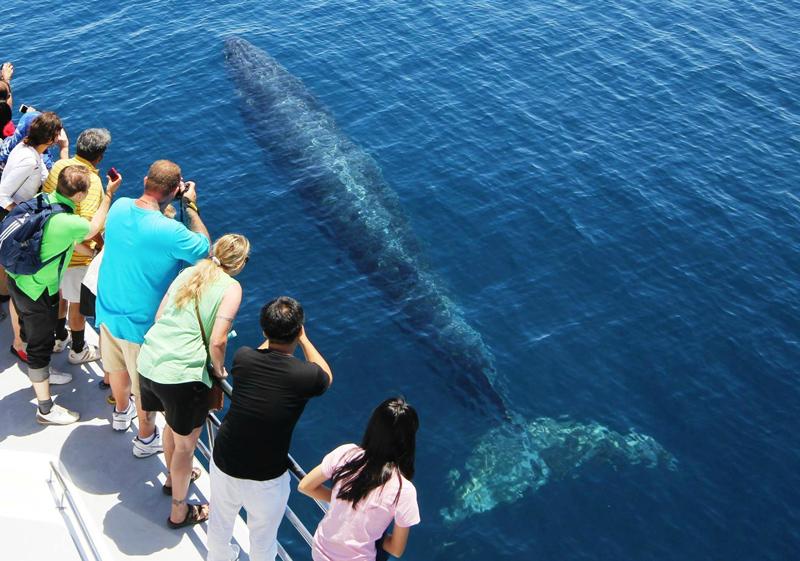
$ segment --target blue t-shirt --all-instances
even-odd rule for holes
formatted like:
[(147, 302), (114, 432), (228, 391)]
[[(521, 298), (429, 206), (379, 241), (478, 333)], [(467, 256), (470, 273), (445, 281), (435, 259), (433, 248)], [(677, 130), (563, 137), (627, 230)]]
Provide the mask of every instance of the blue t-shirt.
[(106, 219), (104, 256), (99, 271), (96, 304), (96, 318), (98, 326), (104, 324), (114, 337), (142, 345), (146, 333), (153, 323), (160, 303), (169, 286), (178, 274), (183, 264), (192, 264), (209, 255), (209, 240), (203, 235), (192, 232), (179, 222), (164, 216), (160, 211), (137, 208), (134, 199), (121, 198), (111, 208)]

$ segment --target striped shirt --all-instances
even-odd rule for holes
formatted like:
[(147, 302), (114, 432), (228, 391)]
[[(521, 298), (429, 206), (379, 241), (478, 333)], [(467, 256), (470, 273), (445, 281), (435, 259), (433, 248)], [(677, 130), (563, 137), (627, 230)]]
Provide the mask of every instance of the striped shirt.
[[(59, 160), (54, 164), (45, 182), (42, 190), (47, 193), (51, 193), (55, 191), (59, 174), (66, 167), (70, 165), (81, 165), (92, 171), (89, 190), (85, 199), (75, 205), (75, 214), (91, 221), (101, 204), (104, 192), (98, 170), (88, 161), (77, 155), (72, 158)], [(76, 251), (72, 257), (67, 267), (88, 266), (92, 259), (91, 256), (79, 255)], [(96, 243), (92, 241), (86, 243), (94, 250)]]

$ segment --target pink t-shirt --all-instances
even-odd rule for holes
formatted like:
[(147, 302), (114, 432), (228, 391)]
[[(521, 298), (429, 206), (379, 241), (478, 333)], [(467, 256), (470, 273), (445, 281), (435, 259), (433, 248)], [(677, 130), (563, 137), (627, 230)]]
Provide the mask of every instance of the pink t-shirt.
[[(376, 556), (375, 541), (381, 537), (393, 520), (397, 526), (408, 527), (418, 524), (420, 520), (416, 490), (413, 483), (398, 473), (383, 486), (374, 490), (353, 508), (351, 502), (336, 499), (340, 484), (333, 486), (330, 508), (319, 525), (314, 536), (312, 554), (314, 561), (373, 561)], [(331, 478), (335, 469), (362, 453), (362, 449), (354, 444), (346, 444), (337, 448), (324, 457), (321, 466), (324, 476)], [(395, 502), (399, 490), (399, 499)]]

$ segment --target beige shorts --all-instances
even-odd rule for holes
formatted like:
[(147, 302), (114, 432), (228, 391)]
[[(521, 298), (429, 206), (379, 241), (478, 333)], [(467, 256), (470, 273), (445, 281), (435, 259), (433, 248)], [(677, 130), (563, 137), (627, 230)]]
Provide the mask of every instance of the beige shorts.
[(62, 296), (68, 302), (76, 304), (80, 302), (81, 284), (83, 279), (87, 272), (88, 266), (80, 266), (67, 268), (64, 274), (60, 285)]
[(139, 378), (137, 368), (137, 361), (141, 345), (113, 337), (104, 324), (100, 326), (100, 349), (104, 370), (111, 374), (122, 372), (128, 372), (131, 382), (131, 393), (139, 397)]

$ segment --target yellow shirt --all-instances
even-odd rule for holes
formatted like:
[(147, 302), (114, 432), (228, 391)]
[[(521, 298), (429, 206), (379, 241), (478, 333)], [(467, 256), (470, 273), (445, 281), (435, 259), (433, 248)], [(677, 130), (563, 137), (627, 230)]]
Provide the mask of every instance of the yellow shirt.
[[(87, 168), (92, 172), (89, 191), (86, 198), (81, 202), (75, 205), (75, 214), (91, 221), (101, 204), (104, 192), (98, 170), (90, 162), (78, 156), (72, 158), (57, 160), (51, 169), (42, 189), (47, 194), (55, 191), (59, 174), (66, 167), (70, 165), (81, 165)], [(67, 267), (88, 266), (93, 257), (80, 255), (75, 251)], [(94, 250), (95, 242), (86, 242)]]

